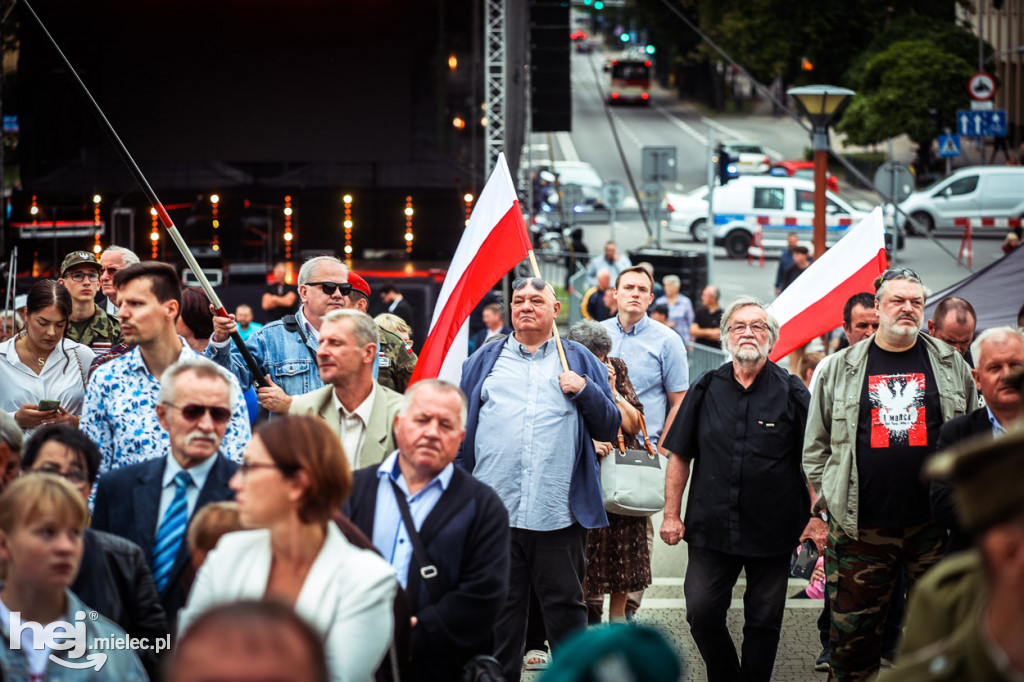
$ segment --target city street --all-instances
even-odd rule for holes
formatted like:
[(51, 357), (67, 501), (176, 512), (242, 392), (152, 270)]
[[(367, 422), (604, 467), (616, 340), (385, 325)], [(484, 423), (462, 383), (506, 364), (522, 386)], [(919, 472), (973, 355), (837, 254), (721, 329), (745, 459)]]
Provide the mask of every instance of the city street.
[[(792, 120), (767, 116), (709, 118), (664, 90), (654, 91), (650, 106), (614, 107), (611, 112), (625, 157), (618, 153), (600, 92), (602, 53), (574, 54), (574, 128), (572, 134), (534, 134), (533, 145), (548, 145), (554, 159), (579, 160), (591, 163), (606, 181), (616, 180), (628, 185), (623, 159), (640, 186), (641, 147), (650, 145), (677, 147), (678, 182), (664, 185), (670, 191), (689, 191), (706, 184), (707, 131), (714, 126), (717, 139), (759, 141), (772, 153), (787, 158), (800, 158), (809, 143), (808, 134)], [(640, 622), (655, 625), (667, 634), (687, 664), (686, 680), (706, 680), (703, 665), (686, 625), (682, 585), (686, 567), (686, 542), (671, 548), (656, 537), (652, 565), (655, 584), (647, 591), (639, 616)], [(825, 673), (814, 673), (813, 666), (820, 649), (816, 620), (820, 612), (820, 602), (790, 599), (787, 606), (773, 679), (790, 681), (825, 680)], [(960, 234), (945, 234), (937, 242), (954, 254), (951, 258), (935, 242), (920, 236), (909, 237), (896, 262), (919, 273), (928, 289), (936, 293), (971, 274), (955, 257), (960, 245)], [(727, 259), (724, 249), (717, 248), (713, 268), (713, 283), (722, 288), (723, 304), (739, 294), (753, 295), (770, 302), (778, 260), (771, 256), (763, 263)], [(635, 210), (624, 214), (614, 227), (614, 236), (622, 251), (639, 248), (649, 241), (648, 233)], [(1001, 257), (1002, 229), (973, 240), (973, 270), (979, 270)], [(612, 235), (612, 227), (607, 222), (582, 224), (588, 250), (595, 254)], [(738, 647), (742, 640), (742, 596), (745, 582), (741, 576), (729, 614), (729, 624)], [(705, 246), (684, 235), (665, 231), (662, 235), (662, 248), (704, 252)], [(867, 210), (875, 205), (873, 193), (842, 187), (843, 196), (857, 201)], [(791, 579), (790, 595), (807, 585)], [(523, 679), (535, 680), (539, 675), (529, 672)], [(662, 517), (654, 517), (656, 533)]]

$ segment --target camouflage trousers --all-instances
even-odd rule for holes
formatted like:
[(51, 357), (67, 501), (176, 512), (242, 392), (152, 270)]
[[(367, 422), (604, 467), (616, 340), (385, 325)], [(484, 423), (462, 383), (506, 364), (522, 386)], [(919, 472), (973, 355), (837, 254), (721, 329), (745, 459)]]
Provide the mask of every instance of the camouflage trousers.
[(841, 681), (870, 679), (880, 666), (883, 626), (894, 587), (901, 574), (906, 574), (908, 589), (933, 565), (943, 557), (946, 538), (946, 531), (932, 522), (912, 527), (899, 529), (860, 528), (860, 538), (855, 540), (844, 534), (835, 522), (830, 519), (825, 558), (826, 585), (831, 606), (830, 648), (831, 660), (831, 679)]

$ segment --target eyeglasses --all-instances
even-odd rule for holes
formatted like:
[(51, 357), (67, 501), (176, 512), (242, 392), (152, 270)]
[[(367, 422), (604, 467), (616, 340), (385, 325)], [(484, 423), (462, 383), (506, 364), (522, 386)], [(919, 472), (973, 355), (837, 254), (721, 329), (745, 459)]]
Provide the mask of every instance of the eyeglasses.
[(513, 281), (512, 288), (514, 291), (518, 291), (525, 287), (528, 283), (535, 289), (542, 292), (549, 284), (541, 278), (533, 277), (531, 278), (519, 278)]
[(745, 323), (738, 323), (728, 326), (727, 331), (733, 335), (739, 335), (748, 329), (756, 334), (762, 334), (768, 331), (768, 325), (761, 322), (754, 322), (749, 324)]
[(348, 283), (322, 282), (309, 282), (306, 286), (319, 286), (325, 295), (332, 296), (336, 290), (340, 290), (341, 295), (345, 296), (349, 295), (352, 290), (352, 284)]
[(109, 276), (113, 276), (123, 268), (117, 267), (107, 267), (105, 268), (101, 268), (100, 272), (101, 274), (105, 273)]
[(882, 273), (877, 282), (876, 290), (880, 287), (883, 282), (896, 279), (913, 281), (921, 284), (921, 277), (915, 272), (907, 268), (896, 268), (889, 269)]
[(101, 274), (97, 271), (88, 272), (80, 271), (69, 274), (69, 276), (72, 281), (77, 282), (81, 282), (87, 279), (91, 282), (97, 282)]
[(282, 475), (289, 476), (296, 471), (299, 467), (282, 465), (277, 463), (265, 463), (253, 462), (249, 460), (245, 460), (239, 465), (238, 470), (243, 477), (247, 477), (252, 471), (262, 469), (276, 469), (280, 471)]
[(74, 485), (81, 485), (87, 481), (87, 477), (86, 473), (80, 470), (72, 470), (65, 473), (54, 469), (41, 468), (32, 470), (28, 473), (39, 474), (49, 474), (59, 476), (63, 478)]
[(208, 413), (215, 424), (223, 424), (228, 422), (232, 415), (232, 411), (224, 407), (193, 404), (179, 406), (169, 402), (165, 402), (166, 405), (179, 410), (184, 418), (189, 421), (197, 421), (201, 419), (204, 414)]

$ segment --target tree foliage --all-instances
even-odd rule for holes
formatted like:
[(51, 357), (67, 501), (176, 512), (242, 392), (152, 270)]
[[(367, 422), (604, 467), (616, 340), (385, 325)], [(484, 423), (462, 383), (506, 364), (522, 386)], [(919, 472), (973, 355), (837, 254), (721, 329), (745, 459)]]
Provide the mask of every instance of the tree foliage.
[(886, 49), (870, 58), (864, 66), (857, 88), (857, 93), (836, 128), (846, 134), (851, 142), (858, 144), (873, 144), (905, 133), (915, 142), (926, 147), (941, 130), (940, 126), (952, 120), (956, 108), (967, 108), (969, 101), (965, 83), (974, 70), (970, 63), (930, 40), (907, 40), (893, 43)]

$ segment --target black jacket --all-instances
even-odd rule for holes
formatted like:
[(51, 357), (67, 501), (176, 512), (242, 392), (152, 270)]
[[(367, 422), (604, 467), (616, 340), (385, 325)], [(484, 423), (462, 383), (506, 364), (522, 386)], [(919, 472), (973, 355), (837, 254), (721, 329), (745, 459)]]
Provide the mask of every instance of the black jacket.
[[(504, 604), (508, 588), (510, 553), (510, 531), (507, 511), (495, 492), (456, 466), (450, 484), (422, 525), (419, 534), (430, 560), (437, 568), (441, 595), (438, 601), (433, 600), (419, 573), (420, 565), (414, 556), (410, 562), (407, 592), (412, 609), (419, 622), (412, 632), (412, 665), (403, 679), (416, 682), (458, 680), (464, 663), (477, 654), (494, 654), (493, 626)], [(367, 536), (372, 538), (378, 486), (377, 465), (356, 471), (353, 482), (353, 493), (346, 506), (347, 517)]]
[[(149, 565), (141, 549), (134, 543), (110, 533), (86, 527), (83, 538), (83, 554), (78, 574), (70, 589), (87, 605), (123, 628), (132, 638), (148, 638), (151, 648), (154, 639), (169, 634), (169, 627), (154, 583)], [(154, 650), (150, 649), (136, 651), (152, 680), (158, 667)]]
[[(973, 544), (970, 535), (960, 527), (957, 508), (953, 494), (953, 485), (945, 481), (934, 481), (930, 484), (929, 501), (933, 519), (941, 526), (947, 528), (950, 532), (946, 553), (947, 555), (970, 548)], [(961, 442), (975, 438), (983, 439), (992, 437), (992, 427), (989, 420), (987, 408), (983, 407), (972, 412), (955, 418), (943, 424), (940, 429), (935, 452), (940, 452)]]

